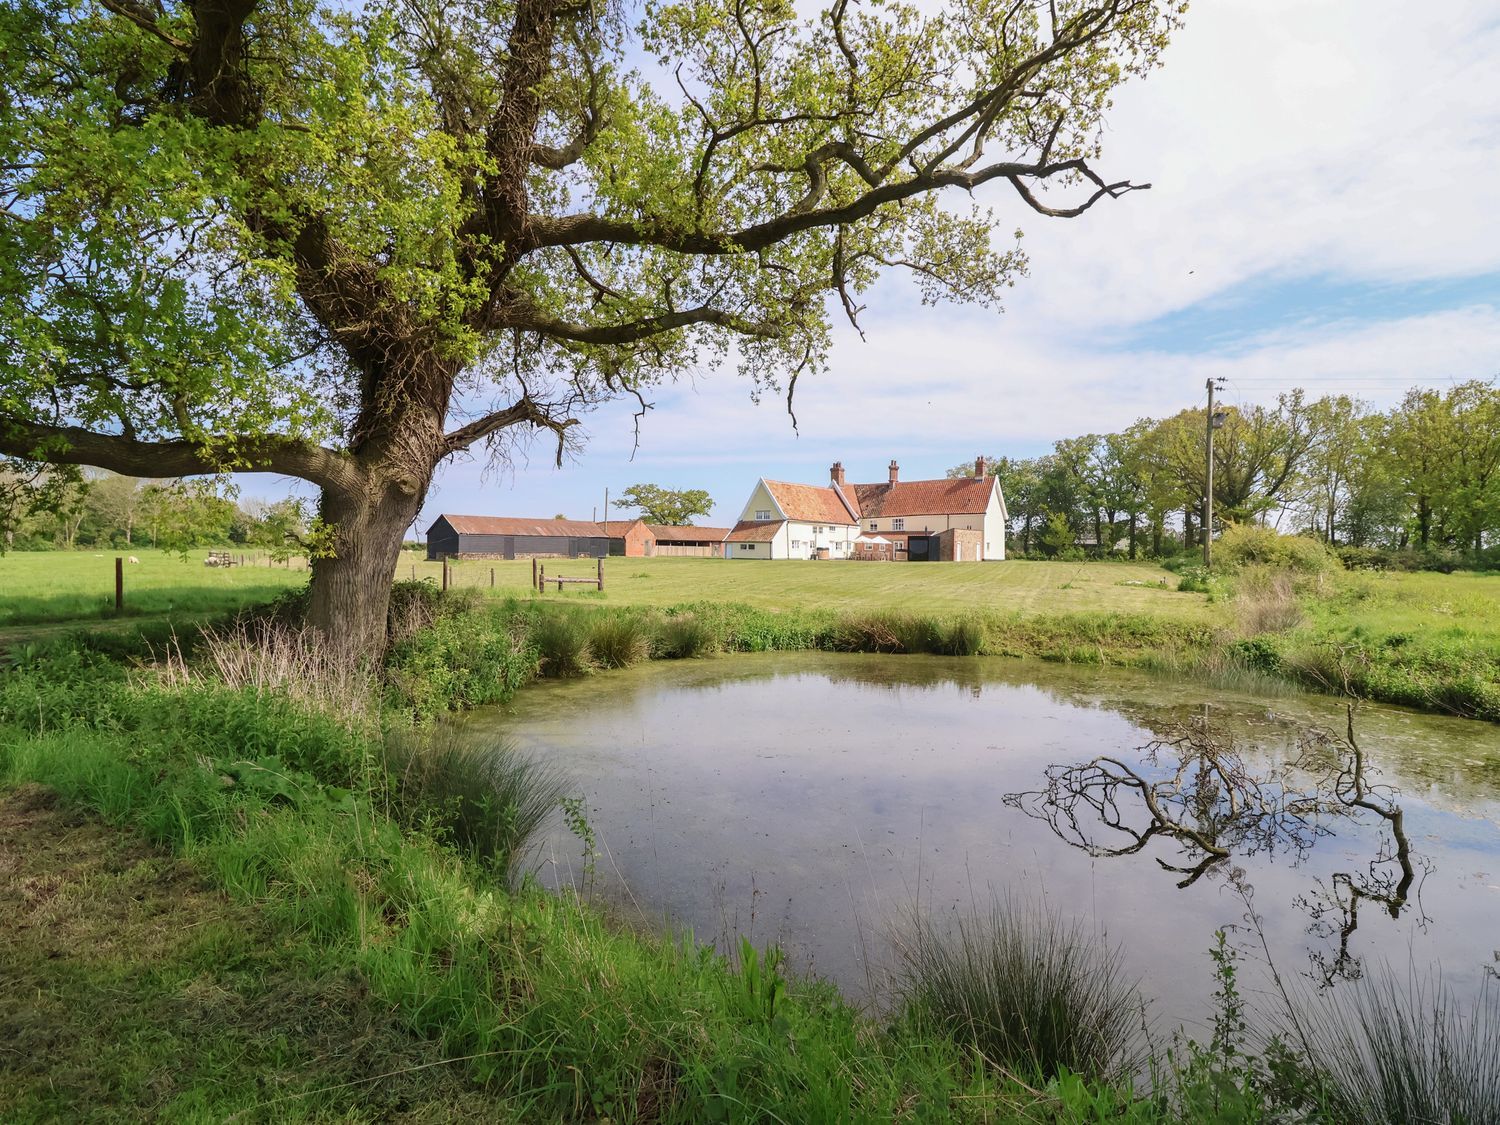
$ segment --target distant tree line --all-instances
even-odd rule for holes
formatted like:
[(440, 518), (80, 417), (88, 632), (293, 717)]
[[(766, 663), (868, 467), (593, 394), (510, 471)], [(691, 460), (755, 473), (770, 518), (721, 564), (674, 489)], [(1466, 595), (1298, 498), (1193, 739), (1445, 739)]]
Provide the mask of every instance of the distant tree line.
[[(1383, 413), (1347, 394), (1309, 400), (1301, 389), (1279, 396), (1274, 406), (1223, 407), (1226, 417), (1215, 435), (1213, 510), (1216, 524), (1256, 522), (1316, 537), (1334, 547), (1463, 551), (1477, 551), (1500, 542), (1500, 387), (1472, 380), (1446, 390), (1412, 389), (1399, 406)], [(1031, 459), (993, 458), (991, 472), (1000, 479), (1009, 509), (1011, 546), (1016, 553), (1053, 556), (1119, 549), (1131, 557), (1168, 555), (1201, 544), (1201, 498), (1205, 489), (1206, 411), (1200, 407), (1163, 419), (1143, 419), (1117, 433), (1083, 435), (1054, 442), (1053, 452)], [(953, 478), (973, 472), (970, 462), (948, 471)]]
[(152, 547), (170, 550), (186, 550), (209, 546), (241, 546), (267, 551), (279, 557), (300, 551), (310, 524), (302, 501), (292, 498), (272, 502), (254, 498), (237, 500), (226, 498), (208, 481), (136, 478), (90, 469), (77, 480), (62, 475), (34, 482), (25, 490), (9, 487), (12, 482), (0, 474), (0, 546), (15, 550)]

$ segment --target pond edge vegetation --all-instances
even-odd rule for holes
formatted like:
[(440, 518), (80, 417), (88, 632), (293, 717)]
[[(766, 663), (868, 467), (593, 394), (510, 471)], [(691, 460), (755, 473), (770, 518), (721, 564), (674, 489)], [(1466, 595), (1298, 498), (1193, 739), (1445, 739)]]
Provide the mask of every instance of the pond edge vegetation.
[[(1136, 1010), (1110, 951), (1054, 915), (1007, 903), (947, 929), (917, 922), (901, 1002), (885, 1020), (855, 1011), (829, 985), (786, 977), (777, 952), (744, 946), (732, 960), (685, 940), (621, 933), (575, 897), (546, 894), (524, 878), (532, 836), (565, 798), (566, 782), (505, 744), (461, 743), (440, 718), (449, 712), (507, 699), (532, 679), (726, 651), (819, 650), (1023, 655), (1081, 663), (1202, 669), (1218, 638), (1202, 627), (1131, 617), (929, 619), (907, 614), (776, 613), (713, 603), (653, 610), (519, 600), (497, 603), (412, 582), (395, 591), (385, 667), (331, 667), (299, 626), (296, 597), (193, 638), (100, 635), (23, 649), (0, 679), (0, 786), (33, 781), (195, 863), (236, 900), (254, 904), (308, 945), (308, 955), (358, 975), (418, 1039), (437, 1041), (484, 1090), (517, 1115), (630, 1121), (875, 1120), (1271, 1120), (1299, 1114), (1358, 1121), (1339, 1076), (1394, 1072), (1381, 1053), (1411, 1039), (1400, 1026), (1309, 1024), (1318, 1049), (1293, 1049), (1301, 1023), (1254, 1032), (1235, 990), (1233, 953), (1217, 950), (1219, 1013), (1209, 1042), (1180, 1037), (1152, 1051), (1142, 1086), (1127, 1022), (1096, 1019), (1102, 1010)], [(1407, 1074), (1463, 1071), (1462, 1036), (1444, 1032)], [(1085, 1051), (1055, 1035), (1029, 1005), (1099, 1031)], [(999, 1039), (983, 1008), (1001, 995), (1018, 1023)], [(1255, 570), (1224, 597), (1261, 596)], [(1497, 1026), (1492, 988), (1473, 1019)], [(589, 826), (576, 805), (567, 817), (587, 845)], [(1288, 583), (1271, 578), (1268, 598), (1284, 598)], [(1493, 1076), (1480, 1064), (1465, 1071), (1478, 1083)]]

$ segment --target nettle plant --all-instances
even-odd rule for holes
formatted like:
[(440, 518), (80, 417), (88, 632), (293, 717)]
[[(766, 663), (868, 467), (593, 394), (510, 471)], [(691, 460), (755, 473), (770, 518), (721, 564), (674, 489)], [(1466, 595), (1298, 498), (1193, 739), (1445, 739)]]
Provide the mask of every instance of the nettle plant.
[(1064, 218), (1140, 186), (1095, 172), (1102, 118), (1118, 85), (1155, 67), (1186, 5), (1180, 0), (957, 0), (919, 3), (838, 1), (820, 11), (773, 0), (650, 0), (640, 7), (558, 0), (387, 0), (324, 6), (310, 0), (17, 0), (0, 10), (0, 285), (0, 453), (19, 462), (99, 466), (139, 477), (272, 471), (316, 484), (327, 542), (313, 566), (310, 620), (336, 643), (378, 650), (397, 552), (440, 464), (477, 446), (504, 460), (527, 435), (554, 439), (561, 459), (588, 408), (623, 395), (645, 407), (652, 387), (687, 366), (735, 361), (756, 390), (787, 394), (827, 357), (831, 317), (857, 317), (859, 296), (884, 269), (909, 270), (926, 298), (991, 303), (1026, 268), (1022, 251), (987, 203)]

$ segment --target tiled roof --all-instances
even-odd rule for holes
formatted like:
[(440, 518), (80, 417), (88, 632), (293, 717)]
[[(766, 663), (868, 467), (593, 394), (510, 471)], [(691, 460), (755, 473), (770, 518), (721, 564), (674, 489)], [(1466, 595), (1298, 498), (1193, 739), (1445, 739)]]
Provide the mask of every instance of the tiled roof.
[(714, 527), (705, 527), (686, 525), (648, 525), (659, 543), (706, 542), (722, 542), (730, 533), (730, 528)]
[(858, 506), (852, 513), (837, 491), (832, 486), (815, 486), (767, 480), (765, 484), (785, 516), (789, 519), (806, 522), (841, 525), (856, 524), (858, 517)]
[(770, 542), (784, 525), (784, 521), (739, 521), (726, 537), (729, 542)]
[(604, 536), (605, 532), (599, 523), (591, 521), (441, 514), (439, 518), (446, 521), (456, 531), (462, 534), (517, 535), (534, 536), (581, 537), (597, 538)]
[(988, 509), (994, 479), (959, 478), (908, 482), (853, 485), (863, 519), (913, 515), (954, 514), (982, 514)]

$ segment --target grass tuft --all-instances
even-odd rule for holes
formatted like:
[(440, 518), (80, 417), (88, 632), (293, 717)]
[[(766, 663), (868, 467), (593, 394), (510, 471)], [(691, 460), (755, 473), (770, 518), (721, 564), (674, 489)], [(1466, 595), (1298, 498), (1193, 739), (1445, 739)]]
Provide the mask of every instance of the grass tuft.
[(545, 613), (539, 616), (533, 625), (530, 638), (540, 658), (540, 670), (543, 675), (559, 677), (581, 675), (593, 670), (594, 663), (590, 645), (590, 621), (575, 611)]
[(399, 819), (410, 827), (427, 827), (469, 857), (515, 882), (538, 834), (569, 788), (567, 778), (557, 769), (520, 754), (512, 744), (502, 740), (476, 742), (450, 726), (440, 726), (424, 735), (408, 734), (387, 737), (384, 760), (395, 784)]
[(957, 1040), (976, 1048), (990, 1064), (1024, 1075), (1050, 1079), (1065, 1071), (1100, 1079), (1122, 1079), (1133, 1073), (1141, 1061), (1142, 1002), (1134, 982), (1125, 977), (1120, 949), (1107, 946), (1045, 906), (1002, 900), (983, 913), (974, 907), (943, 930), (930, 920), (919, 920), (897, 946), (903, 969), (900, 987), (906, 1014), (920, 1026), (945, 1029)]
[(1311, 1065), (1310, 1085), (1322, 1093), (1342, 1121), (1479, 1123), (1500, 1121), (1500, 987), (1488, 978), (1468, 1006), (1439, 981), (1411, 976), (1404, 982), (1391, 973), (1373, 975), (1323, 996), (1307, 996), (1292, 1002), (1292, 1015), (1278, 1031), (1285, 1042), (1301, 1045), (1300, 1065)]
[(689, 613), (670, 616), (663, 621), (658, 631), (655, 644), (655, 652), (659, 657), (667, 659), (684, 659), (704, 656), (713, 652), (717, 647), (717, 639), (714, 629), (697, 614)]
[(651, 657), (652, 631), (647, 621), (634, 614), (608, 614), (598, 616), (589, 630), (588, 645), (594, 661), (603, 668), (624, 668), (643, 662)]

